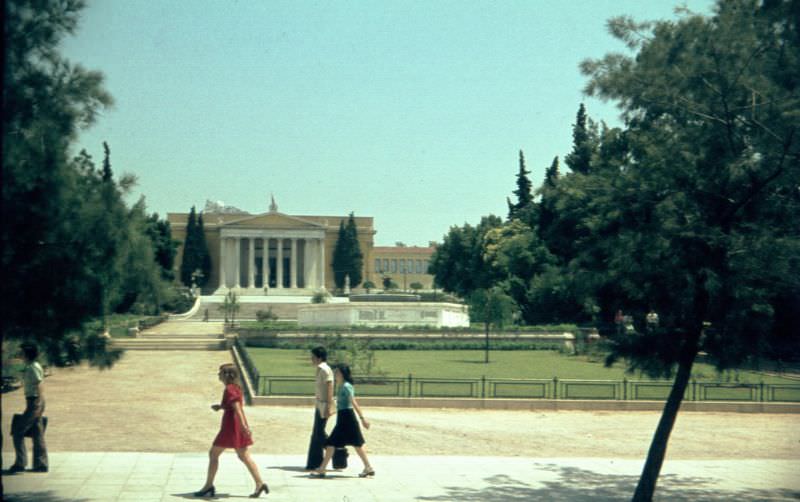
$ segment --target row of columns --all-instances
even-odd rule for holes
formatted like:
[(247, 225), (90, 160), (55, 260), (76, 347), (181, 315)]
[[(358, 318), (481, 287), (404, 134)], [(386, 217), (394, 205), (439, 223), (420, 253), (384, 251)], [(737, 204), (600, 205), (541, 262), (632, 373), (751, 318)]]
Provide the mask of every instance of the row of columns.
[[(313, 238), (297, 238), (263, 237), (262, 242), (262, 285), (268, 285), (271, 270), (269, 260), (269, 243), (271, 239), (276, 240), (275, 260), (276, 264), (275, 276), (276, 288), (284, 288), (284, 265), (283, 261), (284, 241), (290, 240), (289, 271), (289, 289), (298, 288), (298, 253), (299, 241), (303, 241), (303, 288), (319, 288), (325, 284), (324, 270), (325, 258), (324, 240)], [(241, 251), (242, 241), (247, 238), (249, 246), (246, 263), (247, 267), (247, 288), (255, 288), (256, 265), (255, 246), (255, 237), (226, 237), (220, 239), (220, 254), (219, 267), (220, 287), (227, 287), (226, 269), (229, 259), (227, 251), (227, 242), (234, 240), (234, 287), (241, 288)]]

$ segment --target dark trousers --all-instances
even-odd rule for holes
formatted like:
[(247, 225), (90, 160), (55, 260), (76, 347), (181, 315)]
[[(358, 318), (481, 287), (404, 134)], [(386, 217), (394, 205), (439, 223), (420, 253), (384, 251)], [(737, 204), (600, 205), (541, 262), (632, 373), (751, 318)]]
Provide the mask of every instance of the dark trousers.
[(325, 430), (327, 418), (322, 418), (318, 410), (315, 409), (314, 423), (311, 437), (309, 447), (306, 465), (306, 469), (315, 469), (319, 468), (322, 462), (325, 444), (327, 438)]
[(25, 435), (30, 429), (32, 434), (33, 448), (33, 469), (48, 467), (48, 458), (45, 440), (44, 426), (41, 419), (44, 412), (45, 404), (43, 398), (26, 398), (26, 409), (22, 415), (22, 419), (17, 421), (15, 429), (11, 431), (16, 454), (15, 465), (25, 468), (27, 464), (27, 451), (25, 445)]

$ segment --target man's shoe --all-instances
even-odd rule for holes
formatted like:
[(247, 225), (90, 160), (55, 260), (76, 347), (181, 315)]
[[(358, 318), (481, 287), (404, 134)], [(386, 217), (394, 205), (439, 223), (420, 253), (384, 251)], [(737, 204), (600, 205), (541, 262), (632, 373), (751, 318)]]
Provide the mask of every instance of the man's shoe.
[(14, 464), (7, 470), (7, 474), (15, 474), (19, 472), (23, 472), (25, 470), (24, 467)]
[(47, 473), (49, 470), (48, 466), (39, 466), (41, 467), (36, 467), (32, 469), (31, 468), (31, 472), (42, 473)]

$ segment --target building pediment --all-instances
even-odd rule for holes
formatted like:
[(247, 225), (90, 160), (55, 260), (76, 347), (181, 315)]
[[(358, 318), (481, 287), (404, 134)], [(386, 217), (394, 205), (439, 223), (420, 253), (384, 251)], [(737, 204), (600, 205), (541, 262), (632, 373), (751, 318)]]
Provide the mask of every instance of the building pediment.
[(219, 226), (223, 228), (247, 228), (270, 229), (288, 229), (311, 230), (325, 230), (325, 225), (277, 212), (271, 212), (258, 215), (250, 215), (225, 222)]

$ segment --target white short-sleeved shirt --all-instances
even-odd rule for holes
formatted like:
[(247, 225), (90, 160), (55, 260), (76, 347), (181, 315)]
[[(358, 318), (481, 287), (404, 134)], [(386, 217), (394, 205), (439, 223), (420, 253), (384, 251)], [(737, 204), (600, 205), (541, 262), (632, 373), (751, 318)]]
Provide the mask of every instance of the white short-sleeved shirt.
[(26, 365), (24, 371), (23, 379), (25, 395), (27, 397), (38, 397), (38, 384), (44, 380), (44, 373), (41, 365), (35, 361)]
[(316, 384), (315, 389), (316, 407), (320, 414), (325, 414), (331, 405), (332, 403), (327, 403), (328, 395), (327, 391), (328, 387), (328, 383), (334, 381), (333, 371), (327, 363), (323, 361), (317, 367)]

